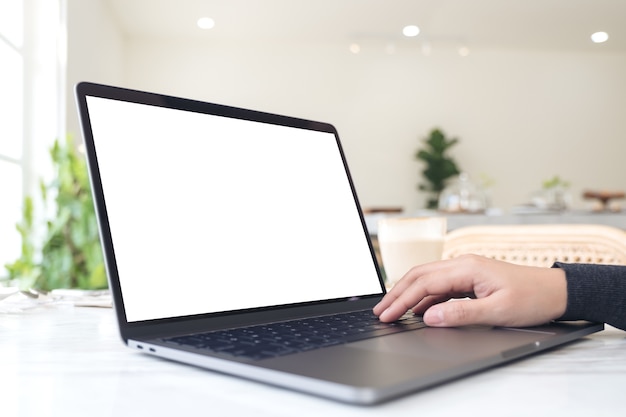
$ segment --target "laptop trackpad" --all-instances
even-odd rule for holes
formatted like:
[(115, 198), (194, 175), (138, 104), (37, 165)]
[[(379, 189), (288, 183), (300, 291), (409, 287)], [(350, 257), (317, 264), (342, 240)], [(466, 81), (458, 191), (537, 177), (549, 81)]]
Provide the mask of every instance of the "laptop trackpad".
[(425, 328), (415, 331), (401, 333), (388, 336), (370, 339), (350, 344), (346, 347), (386, 352), (406, 356), (410, 356), (448, 361), (452, 360), (461, 362), (466, 360), (492, 356), (518, 347), (531, 346), (536, 342), (550, 338), (554, 334), (543, 331), (535, 331), (528, 329), (514, 329), (496, 328), (484, 326), (472, 326), (460, 328)]

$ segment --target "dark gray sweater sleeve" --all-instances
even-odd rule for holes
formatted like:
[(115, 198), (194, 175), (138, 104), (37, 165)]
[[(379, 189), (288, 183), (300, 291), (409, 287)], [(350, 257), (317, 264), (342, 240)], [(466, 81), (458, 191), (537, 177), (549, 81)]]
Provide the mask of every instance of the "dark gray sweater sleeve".
[(585, 320), (606, 323), (626, 331), (626, 266), (586, 264), (573, 264), (556, 262), (552, 267), (564, 269), (566, 275), (567, 287), (567, 305), (565, 313), (559, 320)]

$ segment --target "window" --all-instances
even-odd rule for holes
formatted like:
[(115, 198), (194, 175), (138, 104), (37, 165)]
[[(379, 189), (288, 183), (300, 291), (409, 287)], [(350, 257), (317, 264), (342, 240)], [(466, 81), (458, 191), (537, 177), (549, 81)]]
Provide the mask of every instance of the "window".
[[(3, 116), (0, 125), (0, 199), (0, 253), (0, 265), (2, 266), (16, 258), (19, 254), (20, 248), (20, 237), (15, 228), (15, 224), (19, 219), (21, 214), (23, 174), (23, 157), (22, 153), (23, 135), (23, 83), (24, 65), (23, 42), (23, 6), (21, 0), (3, 0), (0, 4), (0, 61), (2, 65), (0, 69), (0, 112)], [(0, 268), (0, 276), (4, 274), (4, 268)]]
[(0, 278), (6, 275), (5, 264), (12, 262), (20, 256), (21, 240), (15, 226), (21, 219), (23, 199), (27, 194), (36, 198), (39, 178), (48, 177), (46, 164), (41, 162), (47, 158), (48, 148), (58, 134), (57, 122), (60, 118), (57, 92), (61, 90), (57, 73), (57, 41), (60, 24), (60, 0), (0, 0), (0, 7), (0, 96), (0, 201)]

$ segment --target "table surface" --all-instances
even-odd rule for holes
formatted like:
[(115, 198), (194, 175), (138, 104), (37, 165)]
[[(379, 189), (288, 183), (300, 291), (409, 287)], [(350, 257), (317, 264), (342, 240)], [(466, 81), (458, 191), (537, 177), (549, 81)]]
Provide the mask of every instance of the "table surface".
[(623, 392), (626, 387), (626, 332), (609, 327), (604, 331), (558, 349), (480, 373), (390, 402), (370, 407), (347, 405), (148, 356), (125, 347), (119, 338), (113, 309), (68, 305), (49, 305), (14, 313), (0, 313), (0, 416), (179, 416), (183, 415), (232, 416), (392, 416), (396, 415), (443, 416), (475, 415), (486, 416), (541, 416), (545, 415), (590, 416), (615, 416), (624, 414)]
[[(607, 212), (602, 212), (598, 213), (586, 211), (567, 211), (565, 212), (525, 214), (504, 213), (484, 215), (486, 214), (450, 214), (444, 215), (447, 219), (448, 231), (467, 226), (482, 225), (542, 224), (598, 224), (615, 227), (622, 229), (626, 229), (626, 211), (622, 211), (617, 213)], [(364, 216), (366, 225), (370, 234), (377, 235), (378, 222), (381, 218), (388, 217), (415, 217), (442, 216), (441, 212), (421, 210), (410, 214), (389, 214), (383, 213), (367, 214)]]

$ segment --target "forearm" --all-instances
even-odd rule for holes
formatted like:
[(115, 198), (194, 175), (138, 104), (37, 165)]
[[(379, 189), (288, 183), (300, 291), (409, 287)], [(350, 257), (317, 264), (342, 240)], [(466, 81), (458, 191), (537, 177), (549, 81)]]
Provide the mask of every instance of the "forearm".
[(565, 271), (567, 284), (567, 304), (566, 311), (558, 320), (586, 320), (606, 323), (626, 331), (626, 266), (579, 264), (571, 264), (556, 262), (553, 267), (560, 268)]

